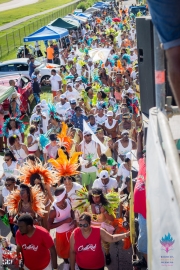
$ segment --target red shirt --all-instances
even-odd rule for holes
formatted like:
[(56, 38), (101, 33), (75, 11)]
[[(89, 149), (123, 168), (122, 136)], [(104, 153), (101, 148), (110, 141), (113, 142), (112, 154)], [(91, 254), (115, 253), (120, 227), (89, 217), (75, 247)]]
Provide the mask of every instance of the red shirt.
[(24, 263), (27, 268), (31, 270), (41, 270), (47, 267), (50, 262), (50, 253), (49, 249), (54, 245), (53, 240), (48, 231), (45, 229), (39, 226), (35, 226), (36, 228), (34, 233), (31, 238), (26, 235), (21, 235), (20, 231), (18, 230), (16, 234), (16, 243), (22, 247), (22, 250), (24, 259)]
[(134, 212), (141, 214), (146, 220), (146, 184), (145, 186), (146, 178), (146, 165), (144, 159), (145, 158), (141, 158), (140, 160), (139, 158), (139, 170), (137, 178), (137, 180), (134, 191)]
[(79, 267), (87, 269), (98, 269), (104, 267), (105, 263), (104, 260), (104, 256), (101, 245), (100, 228), (92, 227), (92, 230), (90, 235), (87, 239), (83, 236), (80, 228), (76, 228), (74, 231), (75, 246), (76, 258), (76, 262)]

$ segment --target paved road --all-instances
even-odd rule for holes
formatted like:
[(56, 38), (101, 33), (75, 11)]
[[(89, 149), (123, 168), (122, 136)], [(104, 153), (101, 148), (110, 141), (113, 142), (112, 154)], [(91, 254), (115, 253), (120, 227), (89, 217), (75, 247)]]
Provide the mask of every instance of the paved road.
[[(10, 28), (26, 21), (38, 16), (40, 16), (48, 13), (51, 12), (55, 11), (61, 8), (63, 8), (74, 3), (78, 2), (80, 0), (76, 0), (74, 1), (73, 1), (67, 4), (62, 5), (58, 7), (54, 8), (38, 13), (28, 16), (25, 17), (9, 23), (5, 24), (1, 26), (0, 27), (0, 31), (2, 31)], [(25, 0), (20, 0), (21, 1), (27, 1)], [(35, 0), (30, 0), (31, 1), (37, 1)], [(16, 1), (20, 1), (18, 0), (16, 0)], [(27, 0), (28, 2), (29, 0)]]
[(37, 2), (39, 1), (37, 0), (14, 0), (1, 4), (0, 5), (0, 11), (4, 11), (16, 8), (23, 6), (24, 6), (36, 3)]

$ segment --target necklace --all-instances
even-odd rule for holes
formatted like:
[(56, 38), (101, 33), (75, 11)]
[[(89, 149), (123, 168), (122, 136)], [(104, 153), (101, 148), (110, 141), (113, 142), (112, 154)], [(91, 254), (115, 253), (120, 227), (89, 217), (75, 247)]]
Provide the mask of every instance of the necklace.
[(29, 207), (30, 203), (28, 202), (26, 203), (22, 203), (22, 206), (26, 209)]

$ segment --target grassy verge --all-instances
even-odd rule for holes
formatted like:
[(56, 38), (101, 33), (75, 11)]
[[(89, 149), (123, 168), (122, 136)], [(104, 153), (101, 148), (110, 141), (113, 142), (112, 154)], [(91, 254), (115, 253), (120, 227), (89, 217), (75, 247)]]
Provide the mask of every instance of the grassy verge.
[[(75, 9), (77, 5), (76, 3), (73, 3), (63, 8), (60, 8), (52, 12), (47, 12), (49, 13), (34, 18), (27, 21), (11, 28), (5, 31), (1, 31), (0, 36), (0, 61), (2, 61), (9, 59), (13, 59), (10, 56), (12, 52), (16, 51), (16, 50), (19, 46), (24, 44), (23, 42), (23, 38), (34, 32), (40, 28), (46, 25), (57, 18), (66, 16), (66, 15), (70, 13)], [(70, 0), (64, 0), (62, 3), (62, 0), (58, 0), (61, 2), (61, 5), (70, 2)], [(38, 9), (36, 9), (36, 14), (38, 11)], [(13, 53), (14, 56), (17, 53)], [(48, 0), (43, 0), (46, 1)], [(0, 18), (1, 21), (1, 16)], [(1, 11), (0, 14), (1, 15)]]
[(10, 2), (12, 0), (0, 0), (0, 4), (7, 3), (5, 2)]
[(19, 19), (24, 17), (38, 13), (43, 11), (57, 7), (68, 3), (72, 1), (70, 0), (52, 0), (54, 1), (46, 0), (39, 0), (38, 3), (20, 7), (18, 8), (13, 9), (0, 12), (0, 25), (4, 25), (5, 24)]

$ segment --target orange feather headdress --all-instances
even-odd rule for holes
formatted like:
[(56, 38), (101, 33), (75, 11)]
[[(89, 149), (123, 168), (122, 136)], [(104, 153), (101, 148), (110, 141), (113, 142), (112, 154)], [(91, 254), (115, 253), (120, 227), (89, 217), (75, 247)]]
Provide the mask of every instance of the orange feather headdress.
[(60, 156), (56, 159), (52, 159), (54, 158), (49, 159), (48, 162), (51, 163), (56, 170), (58, 174), (60, 177), (65, 176), (71, 176), (79, 174), (81, 172), (77, 171), (77, 170), (80, 165), (78, 162), (78, 157), (83, 153), (81, 152), (77, 152), (73, 153), (71, 159), (70, 157), (69, 161), (66, 155), (61, 148), (60, 150), (59, 148), (58, 152), (58, 156)]
[[(40, 216), (43, 216), (46, 212), (45, 210), (44, 199), (45, 201), (43, 192), (41, 192), (38, 186), (33, 186), (35, 187), (30, 187), (31, 191), (31, 197), (30, 199), (32, 210)], [(14, 215), (18, 214), (20, 202), (21, 202), (20, 190), (14, 190), (8, 195), (5, 203), (3, 204), (6, 206), (8, 206), (8, 211), (10, 215)]]
[(27, 162), (18, 170), (20, 173), (19, 180), (25, 184), (29, 185), (30, 183), (30, 179), (31, 175), (36, 173), (40, 175), (42, 177), (45, 184), (52, 185), (58, 182), (58, 180), (56, 172), (52, 171), (50, 171), (44, 166), (43, 166), (41, 162), (36, 162), (35, 165), (33, 165), (29, 162)]
[(63, 121), (62, 124), (62, 129), (60, 133), (60, 134), (57, 135), (57, 137), (59, 140), (58, 144), (59, 144), (60, 147), (62, 147), (62, 146), (66, 148), (67, 152), (70, 152), (73, 142), (73, 141), (68, 135), (67, 137), (68, 128), (67, 123), (66, 125)]

